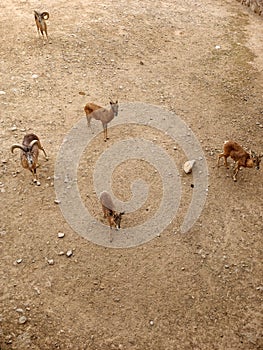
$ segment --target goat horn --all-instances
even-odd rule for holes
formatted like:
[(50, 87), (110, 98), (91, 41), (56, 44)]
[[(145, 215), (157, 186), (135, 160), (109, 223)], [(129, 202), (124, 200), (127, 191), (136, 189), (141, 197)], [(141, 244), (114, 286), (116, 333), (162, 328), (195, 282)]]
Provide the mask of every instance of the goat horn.
[(32, 148), (36, 143), (38, 143), (38, 140), (32, 140), (29, 145), (29, 147), (28, 145), (29, 149), (33, 149)]
[(24, 151), (25, 151), (25, 147), (23, 145), (17, 144), (15, 144), (11, 146), (11, 151), (13, 154), (13, 150), (16, 148), (18, 148)]
[[(42, 18), (46, 20), (50, 19), (49, 18), (49, 13), (47, 12), (43, 12), (41, 15)], [(45, 19), (45, 17), (46, 17), (46, 18)]]

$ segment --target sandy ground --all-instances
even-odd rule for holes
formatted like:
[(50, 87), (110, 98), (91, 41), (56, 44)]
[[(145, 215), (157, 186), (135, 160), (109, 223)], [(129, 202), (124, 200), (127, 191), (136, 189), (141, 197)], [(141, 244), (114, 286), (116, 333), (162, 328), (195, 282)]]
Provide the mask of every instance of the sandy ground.
[[(17, 349), (59, 349), (198, 350), (250, 350), (263, 348), (262, 329), (262, 170), (242, 169), (235, 184), (231, 178), (232, 169), (216, 168), (217, 155), (226, 139), (233, 138), (245, 147), (262, 153), (263, 113), (262, 98), (263, 84), (262, 19), (236, 1), (228, 0), (99, 1), (77, 0), (72, 2), (55, 0), (46, 1), (8, 0), (2, 4), (1, 29), (1, 114), (0, 118), (1, 132), (0, 168), (1, 212), (0, 234), (1, 258), (0, 350)], [(91, 101), (108, 107), (110, 97), (121, 103), (140, 102), (156, 105), (175, 113), (189, 125), (203, 147), (209, 170), (209, 190), (205, 207), (199, 219), (188, 233), (182, 234), (177, 231), (190, 199), (192, 175), (181, 177), (186, 197), (177, 217), (160, 236), (141, 246), (128, 249), (111, 249), (96, 245), (78, 235), (65, 220), (55, 200), (54, 181), (54, 167), (60, 146), (66, 134), (84, 115), (83, 106)], [(81, 195), (91, 213), (103, 222), (102, 214), (90, 180), (97, 156), (122, 137), (142, 134), (150, 140), (154, 138), (179, 163), (185, 159), (181, 151), (175, 152), (172, 141), (150, 129), (132, 129), (124, 126), (109, 129), (110, 140), (104, 144), (101, 133), (82, 157), (78, 173)], [(38, 134), (49, 156), (48, 162), (40, 155), (40, 186), (34, 186), (29, 172), (21, 168), (18, 149), (11, 155), (10, 146), (21, 141), (27, 131)], [(124, 200), (130, 198), (129, 181), (141, 176), (152, 185), (152, 167), (136, 162), (116, 168), (113, 186), (117, 195)], [(38, 37), (33, 16), (34, 8), (50, 12), (48, 24), (49, 44)], [(161, 190), (161, 178), (153, 184), (146, 207), (156, 208)], [(132, 226), (145, 220), (146, 208), (124, 217), (123, 226)], [(69, 258), (65, 254), (69, 249), (74, 253)], [(58, 238), (58, 232), (64, 232), (64, 238)]]

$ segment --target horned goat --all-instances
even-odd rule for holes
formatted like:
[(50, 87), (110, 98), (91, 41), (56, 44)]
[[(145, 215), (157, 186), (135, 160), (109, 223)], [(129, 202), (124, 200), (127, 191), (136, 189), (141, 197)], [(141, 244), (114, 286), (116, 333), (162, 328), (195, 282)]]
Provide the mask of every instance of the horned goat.
[(38, 164), (39, 149), (42, 150), (45, 156), (46, 160), (48, 160), (47, 154), (41, 144), (38, 136), (34, 134), (28, 134), (24, 136), (22, 144), (13, 144), (11, 147), (11, 151), (13, 154), (14, 149), (18, 148), (21, 149), (21, 157), (20, 155), (21, 163), (22, 167), (26, 169), (30, 170), (33, 175), (33, 181), (39, 186), (40, 184), (36, 171)]
[(218, 157), (218, 165), (219, 167), (220, 160), (223, 156), (224, 157), (224, 161), (225, 167), (228, 167), (227, 158), (230, 156), (236, 163), (235, 168), (234, 166), (233, 180), (237, 182), (237, 175), (241, 167), (247, 168), (251, 168), (256, 167), (254, 168), (259, 169), (262, 156), (263, 155), (256, 155), (256, 153), (252, 151), (249, 152), (249, 153), (244, 150), (237, 142), (233, 141), (225, 141), (223, 148), (223, 153), (219, 154)]
[(46, 21), (47, 20), (49, 19), (49, 13), (47, 12), (40, 12), (34, 11), (34, 15), (37, 28), (39, 36), (41, 31), (41, 33), (43, 38), (44, 38), (44, 31), (48, 40), (47, 28)]
[(118, 101), (114, 102), (110, 99), (110, 104), (111, 106), (110, 110), (108, 110), (93, 103), (87, 103), (84, 108), (84, 110), (86, 114), (88, 125), (88, 127), (91, 127), (90, 122), (92, 118), (97, 119), (95, 120), (100, 120), (102, 124), (104, 133), (104, 141), (106, 142), (108, 138), (107, 133), (107, 126), (110, 121), (116, 116), (118, 115)]

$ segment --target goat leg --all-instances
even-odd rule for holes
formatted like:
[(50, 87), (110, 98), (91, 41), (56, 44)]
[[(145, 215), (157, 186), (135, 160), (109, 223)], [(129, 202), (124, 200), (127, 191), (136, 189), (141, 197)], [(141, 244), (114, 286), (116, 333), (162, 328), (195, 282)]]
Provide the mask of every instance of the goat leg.
[(38, 181), (38, 177), (36, 172), (36, 168), (32, 169), (31, 171), (33, 175), (33, 182), (37, 184), (37, 186), (40, 186), (40, 182)]
[(222, 153), (218, 155), (218, 160), (217, 165), (219, 168), (220, 164), (220, 160), (223, 156), (224, 158), (224, 163), (225, 167), (229, 168), (228, 167), (227, 158), (224, 153)]
[(39, 149), (43, 151), (44, 154), (47, 161), (48, 161), (48, 157), (43, 147), (39, 141), (38, 145)]
[(237, 179), (238, 178), (236, 178), (239, 171), (239, 164), (237, 163), (234, 169), (233, 178), (233, 179), (236, 183)]

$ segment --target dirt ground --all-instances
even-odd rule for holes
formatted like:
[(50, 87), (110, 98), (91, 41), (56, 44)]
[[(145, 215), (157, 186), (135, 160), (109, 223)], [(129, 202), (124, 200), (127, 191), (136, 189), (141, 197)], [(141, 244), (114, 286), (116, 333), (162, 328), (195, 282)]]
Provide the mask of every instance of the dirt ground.
[[(263, 113), (262, 97), (263, 79), (262, 19), (235, 0), (125, 0), (111, 1), (85, 0), (65, 1), (7, 0), (2, 4), (1, 29), (1, 118), (0, 180), (1, 210), (0, 236), (1, 262), (0, 349), (47, 349), (102, 350), (106, 349), (149, 350), (210, 350), (263, 349), (262, 328), (262, 215), (263, 193), (262, 170), (242, 169), (235, 184), (228, 169), (216, 167), (217, 156), (225, 140), (232, 138), (246, 147), (262, 153)], [(188, 233), (180, 234), (177, 228), (185, 210), (183, 203), (178, 218), (158, 237), (146, 244), (131, 249), (111, 249), (96, 245), (80, 236), (69, 227), (55, 201), (54, 165), (63, 138), (76, 122), (84, 116), (83, 107), (88, 101), (107, 106), (110, 97), (122, 103), (138, 101), (160, 106), (174, 112), (190, 126), (202, 145), (209, 168), (209, 190), (205, 207), (198, 221)], [(104, 144), (101, 134), (97, 137), (87, 159), (83, 156), (78, 174), (82, 196), (91, 212), (102, 220), (100, 209), (94, 194), (90, 178), (96, 157), (122, 136), (133, 135), (134, 129), (109, 128), (110, 140)], [(11, 155), (10, 146), (21, 141), (27, 131), (38, 134), (49, 156), (48, 162), (40, 155), (40, 186), (34, 186), (29, 172), (21, 168), (18, 149)], [(141, 175), (151, 184), (151, 167), (131, 163), (116, 169), (116, 192), (125, 199), (129, 197), (128, 181)], [(48, 29), (50, 42), (44, 44), (37, 34), (33, 14), (34, 8), (49, 12)], [(132, 225), (145, 219), (145, 208), (124, 218), (123, 225)], [(151, 189), (151, 202), (159, 201), (161, 184)], [(187, 198), (191, 178), (182, 176)], [(159, 141), (172, 153), (168, 142), (163, 134)], [(142, 130), (149, 140), (153, 136), (150, 130)], [(74, 253), (69, 258), (65, 254), (69, 249)], [(58, 238), (58, 232), (64, 232), (64, 238)]]

